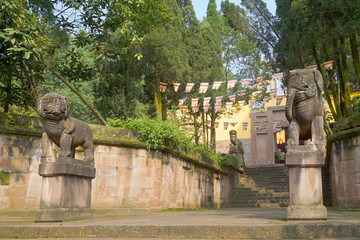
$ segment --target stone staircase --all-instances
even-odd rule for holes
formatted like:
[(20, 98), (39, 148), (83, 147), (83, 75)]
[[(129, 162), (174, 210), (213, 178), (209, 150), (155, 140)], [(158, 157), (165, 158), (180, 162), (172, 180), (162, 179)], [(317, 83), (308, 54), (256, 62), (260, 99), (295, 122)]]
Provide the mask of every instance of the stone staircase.
[(230, 200), (229, 207), (237, 208), (246, 207), (284, 207), (289, 206), (289, 188), (288, 169), (284, 166), (265, 166), (263, 167), (257, 167), (245, 168), (245, 174), (240, 177), (238, 184)]

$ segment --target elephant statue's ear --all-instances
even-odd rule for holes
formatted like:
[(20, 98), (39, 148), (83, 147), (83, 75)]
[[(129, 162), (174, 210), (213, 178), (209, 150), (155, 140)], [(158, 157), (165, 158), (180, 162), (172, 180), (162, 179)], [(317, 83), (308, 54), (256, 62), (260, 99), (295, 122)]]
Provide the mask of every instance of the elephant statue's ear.
[(324, 89), (324, 84), (322, 76), (319, 70), (315, 70), (314, 72), (313, 70), (314, 75), (314, 79), (316, 83), (318, 89), (321, 93)]

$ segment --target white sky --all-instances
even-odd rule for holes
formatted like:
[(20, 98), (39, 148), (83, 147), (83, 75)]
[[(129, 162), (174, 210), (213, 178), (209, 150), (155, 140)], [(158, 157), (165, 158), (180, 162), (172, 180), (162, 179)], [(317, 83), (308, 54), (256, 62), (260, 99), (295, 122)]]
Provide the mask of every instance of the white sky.
[[(208, 0), (192, 0), (192, 4), (193, 4), (196, 15), (196, 17), (200, 20), (202, 20), (205, 15), (206, 17), (206, 13), (208, 2)], [(263, 0), (267, 5), (267, 7), (272, 14), (275, 15), (276, 7), (275, 0)], [(242, 0), (230, 0), (230, 2), (240, 5), (241, 1)], [(221, 0), (216, 0), (217, 8), (219, 11), (220, 9)]]

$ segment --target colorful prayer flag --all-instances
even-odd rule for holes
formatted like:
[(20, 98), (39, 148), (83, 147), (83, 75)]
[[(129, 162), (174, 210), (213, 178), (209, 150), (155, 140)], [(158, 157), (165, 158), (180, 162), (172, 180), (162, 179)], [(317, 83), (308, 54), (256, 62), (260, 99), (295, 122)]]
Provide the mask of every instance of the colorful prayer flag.
[(224, 122), (224, 130), (227, 130), (229, 123), (230, 122)]
[(238, 101), (239, 106), (242, 107), (245, 105), (245, 101), (244, 100), (242, 101)]
[(179, 106), (182, 106), (184, 103), (185, 102), (185, 98), (181, 98), (183, 99), (179, 99)]
[(199, 112), (199, 106), (194, 107), (192, 108), (192, 112), (195, 113)]
[(254, 122), (254, 128), (257, 130), (260, 124), (260, 122)]
[(307, 69), (316, 70), (317, 69), (317, 65), (313, 65), (306, 68)]
[(160, 82), (159, 89), (160, 92), (165, 92), (166, 91), (167, 83)]
[(215, 104), (214, 107), (214, 112), (220, 112), (221, 108), (221, 104), (219, 105)]
[(260, 91), (256, 91), (251, 94), (254, 96), (256, 96), (260, 94), (262, 92)]
[(214, 104), (218, 105), (221, 105), (222, 100), (223, 96), (217, 96), (216, 99), (216, 103)]
[(276, 105), (280, 105), (282, 101), (283, 97), (284, 96), (277, 96), (276, 99)]
[(233, 127), (235, 127), (237, 123), (238, 122), (232, 122), (229, 124)]
[(187, 83), (185, 91), (187, 93), (189, 93), (195, 84), (196, 83)]
[(218, 128), (219, 124), (219, 122), (214, 122), (214, 127), (217, 128)]
[(269, 121), (264, 121), (263, 124), (263, 128), (266, 129), (268, 125)]
[(186, 106), (181, 106), (181, 110), (184, 115), (188, 110), (188, 107)]
[(207, 82), (205, 83), (201, 83), (199, 89), (199, 93), (205, 93), (207, 91), (209, 83)]
[(241, 81), (242, 85), (242, 87), (245, 88), (247, 88), (248, 84), (250, 83), (251, 79), (242, 79), (242, 83)]
[(247, 92), (241, 92), (237, 95), (240, 97), (246, 96), (247, 94)]
[(221, 86), (222, 82), (220, 81), (216, 81), (218, 82), (214, 82), (212, 88), (212, 89), (216, 90)]
[(204, 105), (203, 108), (203, 112), (207, 113), (208, 111), (210, 106), (208, 105)]
[(236, 80), (229, 80), (227, 84), (227, 89), (233, 88), (235, 86), (236, 82)]
[(229, 98), (230, 101), (235, 102), (236, 99), (236, 95), (230, 95)]
[(168, 100), (166, 101), (167, 105), (168, 105), (174, 100)]
[(211, 105), (210, 104), (211, 97), (204, 97), (203, 100), (203, 106)]
[(233, 104), (233, 102), (226, 102), (226, 111), (230, 111)]
[(276, 128), (277, 124), (278, 126), (279, 121), (280, 120), (273, 120), (273, 127)]
[(277, 73), (273, 75), (273, 80), (276, 81), (281, 81), (284, 75), (284, 73), (282, 72), (278, 73)]
[(270, 96), (273, 98), (275, 98), (277, 93), (277, 89), (271, 89), (270, 92)]
[(199, 98), (192, 98), (191, 103), (192, 108), (198, 107), (198, 102)]
[(181, 83), (173, 83), (174, 91), (177, 92), (179, 88), (180, 84)]
[(329, 62), (324, 62), (323, 65), (327, 70), (328, 71), (333, 70), (333, 61), (327, 61)]
[(261, 77), (257, 77), (256, 79), (256, 81), (257, 79), (256, 84), (260, 84), (262, 80), (263, 81), (265, 78), (265, 76), (259, 76)]
[(246, 131), (248, 126), (248, 122), (244, 122), (242, 123), (243, 131)]
[(209, 127), (211, 123), (211, 121), (210, 120), (206, 120), (205, 123), (207, 127)]

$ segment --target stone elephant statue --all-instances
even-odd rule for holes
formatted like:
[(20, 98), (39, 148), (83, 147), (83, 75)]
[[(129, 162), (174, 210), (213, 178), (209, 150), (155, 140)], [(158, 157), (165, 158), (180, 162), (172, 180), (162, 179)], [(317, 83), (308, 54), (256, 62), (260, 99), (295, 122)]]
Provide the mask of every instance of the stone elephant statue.
[(299, 140), (311, 140), (311, 143), (320, 146), (323, 144), (323, 114), (324, 116), (323, 103), (321, 93), (324, 88), (323, 80), (321, 74), (318, 70), (304, 69), (296, 69), (290, 76), (288, 84), (286, 104), (285, 113), (286, 117), (289, 122), (289, 134), (287, 144), (290, 145), (299, 145)]

